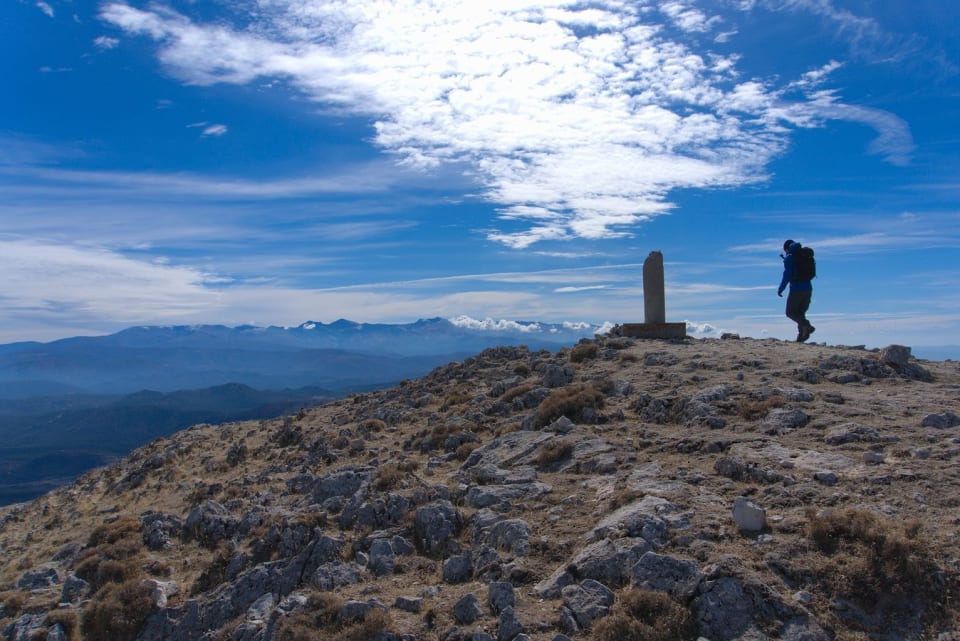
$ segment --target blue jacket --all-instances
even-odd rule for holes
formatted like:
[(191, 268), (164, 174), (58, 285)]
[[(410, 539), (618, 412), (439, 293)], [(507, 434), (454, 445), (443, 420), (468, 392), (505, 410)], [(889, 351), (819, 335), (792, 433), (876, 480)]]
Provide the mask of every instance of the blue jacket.
[(793, 280), (795, 270), (793, 253), (802, 246), (795, 242), (788, 247), (787, 252), (783, 259), (784, 265), (784, 272), (778, 290), (778, 294), (781, 294), (789, 283), (790, 291), (812, 291), (812, 284), (810, 280)]

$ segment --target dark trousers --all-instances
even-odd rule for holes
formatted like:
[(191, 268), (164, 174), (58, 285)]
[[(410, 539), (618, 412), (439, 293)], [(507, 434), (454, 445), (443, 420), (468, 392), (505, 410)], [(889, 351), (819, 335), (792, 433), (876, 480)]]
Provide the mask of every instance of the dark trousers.
[(786, 304), (786, 316), (798, 324), (798, 332), (801, 332), (810, 325), (805, 315), (809, 308), (812, 296), (812, 291), (790, 291)]

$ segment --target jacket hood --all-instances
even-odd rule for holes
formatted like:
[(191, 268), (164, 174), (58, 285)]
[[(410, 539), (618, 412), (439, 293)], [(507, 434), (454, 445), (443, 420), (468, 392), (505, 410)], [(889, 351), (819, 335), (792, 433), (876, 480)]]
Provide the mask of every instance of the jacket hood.
[(792, 253), (802, 247), (801, 243), (797, 242), (792, 242), (787, 249), (787, 253)]

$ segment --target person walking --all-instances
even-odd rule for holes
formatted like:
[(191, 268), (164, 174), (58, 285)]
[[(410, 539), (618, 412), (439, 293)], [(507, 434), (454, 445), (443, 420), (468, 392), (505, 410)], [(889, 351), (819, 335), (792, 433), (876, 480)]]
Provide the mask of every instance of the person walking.
[(812, 251), (805, 247), (802, 258), (800, 251), (803, 245), (788, 238), (784, 243), (783, 248), (786, 255), (782, 254), (784, 269), (781, 281), (778, 290), (778, 296), (782, 297), (785, 290), (789, 284), (789, 292), (786, 303), (785, 315), (798, 324), (798, 331), (797, 342), (805, 342), (816, 329), (807, 319), (805, 314), (809, 308), (813, 290), (811, 281), (815, 274)]

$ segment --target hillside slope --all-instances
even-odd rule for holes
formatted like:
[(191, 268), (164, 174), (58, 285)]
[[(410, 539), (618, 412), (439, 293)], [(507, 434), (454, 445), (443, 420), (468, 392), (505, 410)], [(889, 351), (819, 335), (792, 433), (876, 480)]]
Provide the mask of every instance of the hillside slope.
[(960, 368), (957, 363), (917, 361), (900, 349), (878, 352), (767, 340), (639, 341), (611, 335), (554, 353), (516, 348), (492, 349), (386, 391), (356, 395), (276, 420), (198, 426), (159, 440), (34, 502), (0, 510), (0, 625), (5, 638), (276, 641), (314, 639), (470, 641), (696, 639), (877, 640), (959, 638), (960, 542)]

